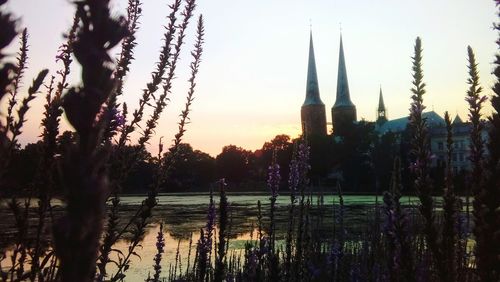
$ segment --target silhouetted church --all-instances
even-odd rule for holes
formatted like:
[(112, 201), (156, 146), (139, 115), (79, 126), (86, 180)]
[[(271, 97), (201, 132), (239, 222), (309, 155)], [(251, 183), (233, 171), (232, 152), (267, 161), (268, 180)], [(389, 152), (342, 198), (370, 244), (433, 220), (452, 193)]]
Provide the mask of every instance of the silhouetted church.
[[(323, 136), (327, 135), (325, 106), (320, 97), (314, 52), (312, 34), (311, 30), (310, 37), (309, 55), (308, 64), (306, 92), (306, 97), (301, 109), (301, 113), (302, 131), (303, 135), (307, 137), (316, 135)], [(354, 123), (357, 119), (355, 106), (350, 99), (350, 95), (343, 47), (342, 36), (340, 36), (340, 44), (338, 70), (336, 98), (335, 102), (331, 110), (332, 118), (332, 129), (334, 135), (343, 136), (349, 125)]]
[(384, 123), (388, 121), (387, 117), (386, 108), (384, 102), (382, 93), (382, 89), (380, 88), (379, 98), (379, 102), (377, 110), (377, 118), (376, 122), (378, 126), (380, 126), (384, 124)]
[(306, 89), (306, 97), (301, 109), (301, 113), (302, 131), (304, 136), (311, 136), (315, 135), (324, 136), (327, 134), (326, 125), (326, 120), (325, 105), (321, 100), (320, 95), (317, 75), (314, 51), (312, 35), (312, 30), (310, 36), (309, 54)]

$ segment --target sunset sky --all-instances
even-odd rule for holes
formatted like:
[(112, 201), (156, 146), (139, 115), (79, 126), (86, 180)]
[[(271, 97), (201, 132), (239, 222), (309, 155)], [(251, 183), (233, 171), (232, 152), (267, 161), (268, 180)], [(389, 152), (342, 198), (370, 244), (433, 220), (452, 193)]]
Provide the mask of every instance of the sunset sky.
[[(332, 121), (330, 111), (335, 98), (340, 28), (341, 24), (351, 98), (358, 111), (358, 117), (374, 121), (380, 84), (390, 119), (407, 115), (410, 101), (411, 75), (411, 57), (416, 36), (422, 37), (424, 80), (428, 87), (423, 103), (441, 115), (447, 110), (466, 119), (466, 104), (464, 97), (467, 87), (467, 45), (471, 45), (476, 53), (484, 93), (490, 95), (493, 83), (492, 64), (497, 48), (495, 42), (497, 35), (491, 24), (497, 20), (494, 2), (490, 0), (423, 0), (419, 1), (399, 0), (259, 0), (251, 1), (229, 0), (199, 0), (196, 12), (205, 15), (206, 42), (193, 105), (191, 119), (185, 139), (194, 147), (215, 156), (224, 145), (232, 144), (254, 150), (260, 148), (264, 142), (282, 133), (296, 137), (300, 132), (300, 109), (305, 97), (306, 78), (310, 23), (312, 27), (321, 98), (326, 105), (328, 122)], [(25, 87), (29, 84), (36, 72), (47, 66), (53, 75), (60, 66), (54, 62), (57, 48), (63, 41), (62, 35), (70, 26), (73, 15), (73, 7), (68, 0), (10, 0), (6, 8), (20, 17), (19, 27), (27, 27), (30, 34), (29, 68), (25, 77)], [(123, 99), (131, 109), (135, 107), (157, 61), (170, 1), (144, 0), (138, 43)], [(193, 20), (179, 66), (170, 103), (163, 115), (156, 136), (151, 142), (151, 152), (155, 152), (159, 137), (164, 135), (164, 140), (172, 139), (177, 129), (176, 123), (185, 99), (195, 24)], [(40, 123), (44, 100), (42, 94), (34, 103), (21, 142), (34, 142), (41, 133)], [(127, 0), (112, 0), (115, 14), (124, 14)], [(79, 69), (72, 67), (72, 82), (78, 82)], [(18, 47), (17, 42), (10, 45), (9, 52), (14, 55)]]

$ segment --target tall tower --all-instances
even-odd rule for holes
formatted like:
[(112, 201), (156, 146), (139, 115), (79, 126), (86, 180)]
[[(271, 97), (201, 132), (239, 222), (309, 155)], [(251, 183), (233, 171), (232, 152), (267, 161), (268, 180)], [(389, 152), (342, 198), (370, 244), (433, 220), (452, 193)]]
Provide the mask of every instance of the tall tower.
[(388, 121), (387, 117), (386, 110), (384, 102), (381, 88), (380, 87), (379, 100), (377, 111), (377, 119), (376, 121), (378, 125), (381, 125)]
[(301, 109), (302, 132), (305, 137), (314, 136), (326, 136), (326, 115), (324, 103), (320, 100), (320, 95), (317, 74), (315, 60), (312, 35), (312, 30), (310, 33), (310, 40), (309, 53), (307, 77), (306, 92), (306, 97)]
[(340, 45), (339, 56), (338, 73), (337, 82), (336, 99), (333, 107), (332, 108), (332, 119), (333, 131), (334, 135), (344, 135), (349, 126), (356, 121), (356, 108), (350, 99), (350, 95), (347, 76), (344, 54), (342, 39), (342, 35), (340, 35)]

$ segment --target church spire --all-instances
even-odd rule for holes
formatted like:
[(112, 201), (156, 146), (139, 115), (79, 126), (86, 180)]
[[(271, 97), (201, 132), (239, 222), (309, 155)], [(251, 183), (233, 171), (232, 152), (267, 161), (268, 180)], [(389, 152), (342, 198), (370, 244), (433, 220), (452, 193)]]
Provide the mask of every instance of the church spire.
[(379, 98), (378, 111), (381, 112), (379, 111), (384, 111), (385, 113), (385, 106), (382, 93), (381, 87), (380, 86)]
[(345, 60), (343, 46), (342, 37), (342, 33), (340, 36), (340, 42), (339, 59), (338, 70), (337, 85), (336, 100), (334, 106), (335, 107), (349, 106), (353, 107), (354, 105), (350, 99), (350, 95), (347, 74)]
[(333, 134), (339, 136), (344, 136), (349, 133), (353, 123), (357, 120), (356, 115), (356, 108), (350, 99), (350, 95), (347, 76), (344, 54), (342, 38), (342, 33), (340, 36), (340, 43), (339, 58), (338, 69), (337, 86), (336, 99), (333, 107), (332, 108), (332, 116)]
[(312, 33), (311, 29), (310, 33), (309, 55), (308, 62), (307, 79), (306, 88), (306, 97), (303, 106), (317, 104), (324, 105), (320, 98), (319, 86), (318, 81), (316, 67), (313, 42)]
[(325, 106), (320, 97), (318, 82), (312, 36), (312, 30), (310, 36), (309, 52), (307, 76), (306, 91), (306, 97), (301, 109), (301, 114), (302, 130), (304, 138), (309, 138), (312, 136), (327, 136), (326, 123), (326, 117)]
[(379, 99), (379, 100), (377, 112), (377, 122), (378, 124), (382, 124), (386, 122), (387, 121), (386, 110), (383, 98), (381, 87), (380, 86)]

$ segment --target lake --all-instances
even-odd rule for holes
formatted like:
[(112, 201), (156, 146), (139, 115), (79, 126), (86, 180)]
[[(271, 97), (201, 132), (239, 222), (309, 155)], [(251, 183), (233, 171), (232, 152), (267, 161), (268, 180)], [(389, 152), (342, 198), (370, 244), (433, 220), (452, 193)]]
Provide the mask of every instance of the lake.
[[(127, 281), (144, 281), (149, 272), (153, 272), (153, 259), (156, 252), (156, 238), (160, 224), (162, 222), (166, 246), (162, 262), (164, 273), (175, 260), (179, 248), (179, 260), (184, 270), (189, 252), (190, 241), (192, 238), (191, 251), (191, 265), (200, 231), (206, 223), (209, 194), (197, 194), (163, 194), (158, 197), (158, 206), (154, 209), (152, 218), (140, 247), (137, 252), (140, 257), (133, 257), (130, 268), (125, 272)], [(246, 242), (257, 237), (258, 215), (257, 203), (260, 199), (262, 204), (263, 230), (268, 229), (269, 195), (258, 193), (234, 194), (228, 193), (230, 220), (230, 236), (229, 249), (237, 255), (243, 250)], [(377, 197), (372, 195), (348, 195), (343, 197), (344, 203), (344, 219), (346, 230), (351, 237), (371, 231)], [(338, 212), (338, 197), (333, 195), (313, 195), (308, 197), (311, 203), (310, 214), (310, 223), (315, 235), (326, 239), (331, 238), (334, 231), (334, 214)], [(276, 217), (277, 241), (283, 240), (287, 229), (288, 221), (288, 207), (290, 203), (289, 195), (278, 196)], [(145, 196), (121, 196), (120, 221), (122, 225), (134, 214)], [(13, 221), (5, 220), (0, 223), (0, 227), (3, 231), (2, 247), (8, 249), (9, 235), (15, 234), (13, 227)], [(124, 239), (115, 244), (115, 248), (124, 252), (128, 249), (128, 241)], [(419, 201), (413, 197), (402, 197), (401, 202), (407, 206), (412, 206)], [(62, 213), (62, 202), (54, 200), (54, 217)], [(30, 221), (34, 227), (36, 220), (36, 214), (33, 210), (30, 215)], [(4, 202), (0, 206), (3, 215), (9, 213)], [(218, 195), (214, 193), (214, 200), (218, 206)], [(378, 204), (382, 206), (382, 197), (378, 196)], [(110, 263), (109, 271), (113, 270)], [(6, 218), (11, 218), (8, 214)]]

